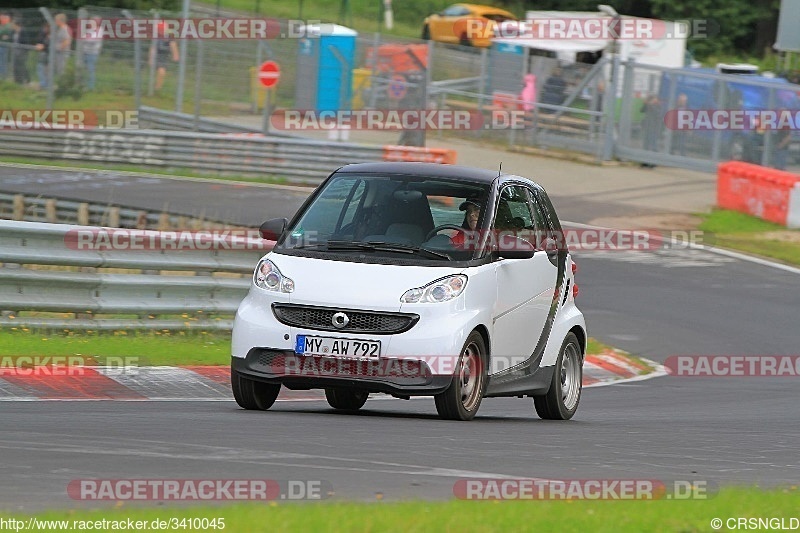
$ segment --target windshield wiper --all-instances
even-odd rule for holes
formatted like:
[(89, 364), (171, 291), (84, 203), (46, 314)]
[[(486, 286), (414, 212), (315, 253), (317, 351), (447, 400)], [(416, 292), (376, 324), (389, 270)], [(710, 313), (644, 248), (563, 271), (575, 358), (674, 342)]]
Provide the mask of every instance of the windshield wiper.
[(329, 250), (373, 250), (376, 248), (370, 243), (355, 241), (349, 241), (329, 240), (329, 241), (317, 243), (301, 244), (294, 246), (290, 249), (308, 249), (325, 248)]
[(448, 254), (417, 246), (379, 241), (371, 241), (365, 244), (374, 246), (374, 249), (382, 251), (392, 251), (416, 254), (426, 254), (435, 257), (450, 260), (451, 258)]
[(380, 241), (368, 241), (370, 242), (355, 241), (330, 240), (324, 243), (317, 243), (295, 246), (294, 249), (313, 248), (319, 248), (324, 247), (330, 250), (356, 250), (385, 251), (412, 254), (421, 254), (442, 259), (451, 260), (451, 258), (448, 254), (416, 246)]

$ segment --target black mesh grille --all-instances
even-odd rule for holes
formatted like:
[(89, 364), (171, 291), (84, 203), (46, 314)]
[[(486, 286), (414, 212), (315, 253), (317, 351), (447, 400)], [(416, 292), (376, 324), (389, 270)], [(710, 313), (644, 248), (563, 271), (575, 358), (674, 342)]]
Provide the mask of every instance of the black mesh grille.
[[(416, 323), (419, 318), (416, 314), (358, 311), (354, 310), (283, 304), (274, 304), (273, 310), (276, 317), (279, 321), (290, 326), (329, 331), (339, 331), (355, 333), (386, 334), (394, 334), (408, 330)], [(345, 327), (338, 328), (333, 325), (332, 318), (337, 312), (344, 312), (350, 320)]]

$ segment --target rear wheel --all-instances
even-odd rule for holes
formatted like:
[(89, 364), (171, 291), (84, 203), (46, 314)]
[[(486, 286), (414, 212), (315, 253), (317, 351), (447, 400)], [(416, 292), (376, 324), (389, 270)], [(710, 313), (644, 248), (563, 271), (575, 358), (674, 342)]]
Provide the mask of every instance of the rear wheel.
[(459, 44), (462, 46), (472, 46), (472, 42), (471, 41), (468, 37), (466, 33), (465, 33), (460, 36), (459, 40)]
[(549, 391), (543, 396), (534, 396), (535, 410), (540, 418), (550, 420), (570, 420), (575, 413), (578, 407), (582, 390), (582, 350), (579, 342), (575, 334), (570, 332), (565, 339), (559, 354)]
[(473, 331), (468, 337), (462, 350), (453, 380), (449, 388), (442, 393), (435, 396), (436, 408), (440, 418), (454, 420), (471, 420), (477, 412), (486, 389), (487, 379), (487, 353), (483, 337), (477, 331)]
[(364, 391), (335, 388), (326, 388), (325, 391), (326, 398), (330, 406), (336, 409), (354, 411), (360, 409), (365, 403), (370, 393)]
[(231, 368), (231, 382), (233, 395), (238, 405), (244, 409), (253, 410), (267, 410), (273, 405), (280, 391), (280, 385), (275, 385), (252, 380), (245, 377), (235, 370)]

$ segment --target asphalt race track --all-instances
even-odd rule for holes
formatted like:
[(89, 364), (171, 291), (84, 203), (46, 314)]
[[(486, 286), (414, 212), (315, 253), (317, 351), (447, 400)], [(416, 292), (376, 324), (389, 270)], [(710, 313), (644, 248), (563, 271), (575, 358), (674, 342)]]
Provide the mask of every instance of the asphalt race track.
[[(282, 188), (252, 186), (243, 183), (198, 179), (173, 179), (150, 175), (104, 171), (25, 167), (0, 165), (0, 191), (52, 198), (121, 206), (158, 212), (162, 210), (181, 215), (224, 221), (233, 224), (257, 227), (268, 218), (284, 216), (289, 217), (297, 210), (308, 194), (303, 188), (292, 187)], [(573, 198), (553, 196), (561, 219), (583, 222), (602, 216), (632, 215), (630, 206), (606, 201), (577, 200)], [(658, 191), (658, 187), (645, 185), (618, 191), (630, 194), (648, 195)]]
[[(370, 400), (358, 415), (336, 414), (324, 401), (279, 402), (268, 412), (245, 412), (232, 402), (0, 402), (0, 462), (5, 478), (0, 487), (0, 508), (15, 510), (98, 505), (70, 500), (65, 491), (70, 480), (88, 478), (260, 478), (328, 481), (336, 498), (375, 499), (378, 492), (386, 499), (407, 498), (452, 499), (454, 482), (461, 478), (532, 477), (566, 479), (608, 478), (706, 481), (710, 484), (797, 484), (800, 477), (800, 419), (797, 378), (667, 377), (585, 390), (576, 419), (565, 424), (538, 420), (530, 399), (486, 399), (473, 423), (446, 422), (437, 419), (432, 399)], [(798, 355), (797, 311), (800, 273), (703, 250), (676, 249), (653, 252), (585, 252), (577, 254), (579, 297), (592, 337), (660, 362), (672, 355)], [(270, 189), (222, 184), (214, 193), (221, 216), (234, 215), (246, 222), (291, 214), (303, 195)], [(156, 199), (142, 182), (115, 189), (115, 202), (145, 209), (145, 202), (210, 206), (208, 182), (182, 182), (169, 189), (160, 188)], [(579, 200), (553, 199), (562, 218), (582, 223), (588, 217)], [(87, 178), (72, 186), (72, 193), (90, 201), (112, 193)], [(10, 192), (9, 177), (17, 176), (17, 188), (25, 188), (19, 174), (41, 175), (28, 169), (0, 168), (0, 190)], [(118, 176), (115, 184), (133, 177)], [(48, 192), (33, 184), (39, 194)]]

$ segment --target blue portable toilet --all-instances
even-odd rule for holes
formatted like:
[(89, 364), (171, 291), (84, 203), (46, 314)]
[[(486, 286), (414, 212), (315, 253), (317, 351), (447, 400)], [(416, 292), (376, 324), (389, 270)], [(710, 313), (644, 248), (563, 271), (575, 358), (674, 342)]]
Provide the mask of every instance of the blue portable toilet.
[(355, 56), (357, 32), (349, 28), (334, 24), (305, 25), (302, 29), (305, 37), (299, 40), (299, 48), (297, 58), (297, 77), (295, 95), (295, 104), (298, 109), (312, 109), (318, 112), (348, 109), (350, 105), (352, 86), (352, 71), (355, 66)]
[(494, 39), (488, 52), (489, 56), (487, 78), (484, 88), (490, 94), (498, 92), (517, 94), (524, 85), (523, 80), (523, 74), (526, 58), (523, 47), (516, 43)]

